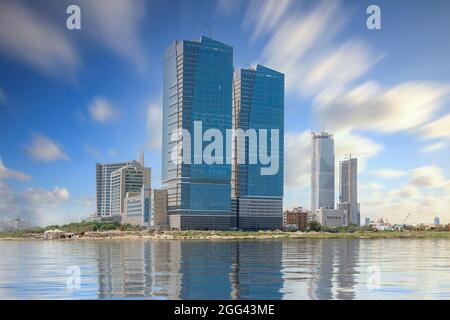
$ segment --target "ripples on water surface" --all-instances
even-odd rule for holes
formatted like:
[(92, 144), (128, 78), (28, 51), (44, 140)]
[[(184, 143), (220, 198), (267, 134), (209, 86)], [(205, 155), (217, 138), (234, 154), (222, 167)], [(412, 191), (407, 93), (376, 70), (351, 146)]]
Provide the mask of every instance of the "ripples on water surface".
[[(306, 240), (216, 241), (109, 240), (95, 241), (0, 241), (0, 299), (91, 299), (95, 298), (106, 299), (141, 298), (148, 299), (415, 299), (450, 299), (450, 240), (397, 239), (357, 240), (351, 239), (310, 239)], [(81, 285), (79, 289), (67, 287), (69, 266), (79, 266), (81, 273)], [(379, 276), (371, 271), (381, 270)]]

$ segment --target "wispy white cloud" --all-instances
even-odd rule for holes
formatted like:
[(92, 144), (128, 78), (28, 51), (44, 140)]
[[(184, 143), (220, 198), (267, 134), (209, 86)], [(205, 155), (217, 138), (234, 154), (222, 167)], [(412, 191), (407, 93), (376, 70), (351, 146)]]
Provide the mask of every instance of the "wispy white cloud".
[(103, 97), (95, 97), (88, 107), (89, 112), (93, 120), (103, 124), (112, 122), (116, 120), (119, 116), (119, 112)]
[(251, 31), (251, 39), (265, 35), (268, 39), (259, 60), (264, 64), (286, 73), (286, 88), (288, 92), (299, 94), (305, 97), (313, 97), (325, 91), (341, 90), (347, 85), (369, 71), (385, 54), (374, 54), (369, 45), (359, 39), (349, 39), (340, 43), (334, 41), (339, 32), (350, 18), (343, 7), (341, 7), (339, 1), (328, 2), (324, 1), (319, 2), (311, 8), (306, 8), (293, 1), (264, 1), (255, 1), (248, 6), (244, 27)]
[(22, 191), (17, 191), (0, 181), (0, 212), (2, 215), (2, 219), (10, 219), (20, 217), (28, 220), (34, 225), (39, 225), (43, 226), (54, 223), (63, 222), (67, 222), (68, 217), (63, 210), (63, 206), (70, 198), (68, 189), (56, 187), (52, 190), (37, 188), (28, 188)]
[[(257, 0), (249, 1), (243, 23), (243, 29), (247, 29), (251, 30), (251, 39), (255, 40), (263, 34), (272, 31), (285, 16), (296, 1), (290, 0), (269, 0), (263, 1)], [(220, 1), (223, 7), (229, 11), (236, 7), (236, 3), (233, 4), (233, 1), (225, 0), (227, 1)]]
[(79, 57), (74, 47), (59, 27), (44, 17), (37, 14), (19, 2), (5, 0), (0, 3), (0, 52), (14, 59), (17, 59), (30, 65), (36, 69), (50, 75), (63, 75), (72, 74), (74, 70), (80, 63)]
[(433, 139), (436, 138), (445, 138), (450, 139), (450, 114), (443, 116), (443, 117), (425, 125), (417, 131), (425, 138)]
[(48, 162), (59, 160), (69, 160), (69, 158), (60, 144), (41, 134), (33, 133), (32, 138), (30, 144), (26, 146), (27, 152), (33, 159)]
[(377, 177), (386, 178), (394, 178), (403, 177), (408, 175), (410, 174), (406, 171), (388, 168), (386, 169), (384, 169), (372, 170), (368, 172), (369, 174)]
[(89, 35), (102, 43), (113, 52), (122, 58), (132, 63), (139, 71), (144, 72), (147, 66), (146, 56), (141, 42), (139, 38), (139, 25), (144, 17), (146, 2), (141, 0), (81, 0), (81, 6), (83, 9), (83, 14), (86, 14), (84, 28), (89, 28)]
[(26, 181), (31, 180), (31, 177), (21, 172), (20, 172), (7, 168), (4, 164), (1, 157), (0, 158), (0, 180), (7, 179), (14, 179), (22, 181)]
[(88, 154), (92, 156), (97, 159), (100, 159), (101, 157), (101, 153), (99, 149), (94, 146), (87, 144), (88, 145), (84, 145), (84, 151)]
[[(378, 190), (369, 190), (363, 189), (360, 198), (362, 216), (368, 216), (372, 218), (383, 217), (394, 223), (421, 223), (432, 222), (434, 216), (440, 216), (441, 221), (450, 221), (450, 213), (448, 210), (448, 203), (450, 203), (450, 182), (443, 173), (442, 169), (434, 165), (429, 165), (411, 170), (409, 180), (405, 183), (392, 188), (385, 188)], [(408, 219), (405, 218), (409, 215)]]
[(151, 149), (157, 149), (161, 147), (162, 139), (162, 108), (161, 103), (153, 102), (149, 104), (147, 111), (146, 127), (147, 131), (147, 147)]
[(370, 130), (387, 133), (398, 132), (406, 130), (412, 130), (426, 123), (441, 106), (448, 96), (449, 86), (440, 83), (430, 82), (407, 82), (387, 89), (383, 89), (373, 82), (366, 82), (361, 85), (343, 94), (331, 97), (318, 99), (314, 109), (315, 116), (320, 124), (332, 130), (351, 130), (355, 129)]
[(424, 147), (424, 148), (421, 149), (421, 152), (425, 153), (429, 153), (436, 152), (440, 150), (445, 149), (448, 145), (448, 143), (444, 142), (437, 142)]

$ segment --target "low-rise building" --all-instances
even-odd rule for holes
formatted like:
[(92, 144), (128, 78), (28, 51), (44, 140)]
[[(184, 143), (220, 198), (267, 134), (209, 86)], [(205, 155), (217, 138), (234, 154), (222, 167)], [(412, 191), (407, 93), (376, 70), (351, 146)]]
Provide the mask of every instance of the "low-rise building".
[(324, 227), (335, 227), (344, 226), (348, 225), (347, 216), (347, 211), (343, 209), (337, 209), (327, 208), (321, 207), (321, 208), (317, 210), (316, 218), (319, 223)]
[(145, 227), (149, 224), (150, 208), (150, 195), (151, 189), (142, 187), (140, 192), (127, 192), (124, 201), (124, 213), (122, 217), (122, 223), (128, 223), (132, 225)]
[(149, 220), (150, 218), (150, 226), (158, 226), (162, 228), (168, 227), (167, 203), (167, 190), (163, 189), (151, 189), (151, 196), (150, 215)]
[(289, 230), (296, 230), (305, 231), (307, 227), (309, 211), (301, 207), (296, 207), (291, 210), (288, 210), (284, 211), (283, 218), (283, 225), (284, 229)]
[(123, 216), (122, 223), (128, 223), (137, 226), (152, 228), (166, 228), (168, 224), (167, 211), (167, 190), (154, 189), (150, 189), (143, 186), (140, 192), (127, 192), (124, 203), (125, 207), (125, 213)]

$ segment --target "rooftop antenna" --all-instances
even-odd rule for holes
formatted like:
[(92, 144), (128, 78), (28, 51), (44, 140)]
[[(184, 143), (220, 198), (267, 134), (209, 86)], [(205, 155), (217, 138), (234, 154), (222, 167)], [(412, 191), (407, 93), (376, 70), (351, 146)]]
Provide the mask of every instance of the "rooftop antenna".
[(202, 21), (202, 25), (206, 27), (208, 29), (209, 37), (212, 38), (212, 33), (211, 26), (210, 26), (207, 24), (203, 22)]

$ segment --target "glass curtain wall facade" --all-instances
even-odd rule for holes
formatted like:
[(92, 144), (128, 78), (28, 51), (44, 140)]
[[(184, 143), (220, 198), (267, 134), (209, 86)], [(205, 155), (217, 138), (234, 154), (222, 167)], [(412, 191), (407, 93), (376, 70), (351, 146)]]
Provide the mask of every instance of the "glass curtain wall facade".
[(311, 211), (314, 216), (317, 210), (323, 207), (325, 208), (334, 209), (335, 203), (335, 169), (334, 140), (332, 135), (325, 132), (312, 132), (312, 150), (311, 173)]
[(113, 172), (123, 167), (138, 164), (135, 160), (130, 161), (111, 163), (96, 163), (96, 196), (97, 216), (111, 216), (111, 176)]
[[(284, 142), (284, 74), (260, 65), (254, 68), (242, 69), (235, 72), (234, 80), (233, 129), (240, 129), (245, 132), (250, 129), (258, 132), (258, 138), (250, 145), (250, 137), (246, 134), (242, 144), (235, 138), (233, 142), (232, 193), (232, 204), (233, 212), (236, 216), (236, 227), (240, 229), (282, 229), (283, 212)], [(267, 166), (260, 163), (252, 164), (250, 158), (258, 155), (261, 145), (256, 146), (260, 141), (260, 129), (267, 129), (267, 151), (271, 151), (271, 129), (278, 129), (278, 159), (279, 167), (277, 173), (270, 175), (262, 175), (261, 169)]]
[[(226, 138), (226, 129), (231, 129), (233, 59), (233, 48), (227, 45), (206, 37), (201, 37), (200, 41), (177, 41), (170, 46), (165, 54), (163, 98), (163, 139), (162, 162), (162, 183), (168, 194), (168, 210), (170, 227), (174, 229), (229, 229), (231, 224), (231, 164), (227, 163), (210, 165), (203, 163), (201, 152), (211, 142), (205, 142), (194, 134), (194, 122), (201, 122), (202, 134), (209, 128), (218, 129)], [(183, 154), (190, 154), (190, 163), (181, 162)], [(200, 154), (193, 145), (200, 139)], [(190, 142), (181, 130), (187, 130), (191, 136)], [(225, 140), (223, 146), (223, 155), (226, 155)]]

